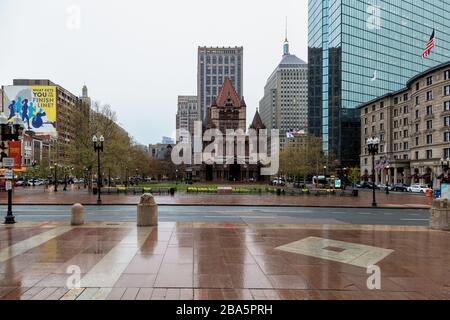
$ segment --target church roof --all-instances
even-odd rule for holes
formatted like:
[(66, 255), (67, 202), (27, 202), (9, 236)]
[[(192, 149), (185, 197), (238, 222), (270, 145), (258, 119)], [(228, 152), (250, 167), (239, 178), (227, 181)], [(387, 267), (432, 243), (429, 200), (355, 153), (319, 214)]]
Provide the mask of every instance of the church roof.
[(266, 128), (262, 121), (258, 110), (257, 109), (253, 119), (251, 126), (250, 124), (250, 129), (264, 129)]
[(227, 103), (231, 102), (232, 106), (235, 107), (240, 107), (241, 105), (241, 100), (238, 95), (230, 79), (231, 78), (226, 77), (223, 85), (218, 95), (215, 99), (215, 104), (219, 107), (224, 107)]

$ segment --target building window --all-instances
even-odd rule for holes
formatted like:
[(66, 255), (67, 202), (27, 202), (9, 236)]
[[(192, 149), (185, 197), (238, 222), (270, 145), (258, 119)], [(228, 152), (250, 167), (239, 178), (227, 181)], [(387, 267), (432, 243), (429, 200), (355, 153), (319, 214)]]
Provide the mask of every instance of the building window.
[(416, 91), (418, 91), (420, 87), (419, 82), (417, 82), (416, 85)]
[(443, 109), (444, 113), (446, 111), (450, 111), (450, 101), (445, 101), (444, 104), (444, 111)]
[(384, 129), (384, 124), (380, 124), (380, 131), (383, 131)]
[(408, 142), (404, 142), (403, 145), (403, 149), (406, 150), (408, 149)]
[(426, 82), (427, 82), (427, 86), (432, 85), (433, 81), (433, 80), (432, 76), (428, 76), (430, 77), (427, 77)]
[(376, 121), (375, 116), (376, 115), (372, 115), (372, 122), (375, 122)]
[(431, 106), (427, 106), (426, 109), (426, 113), (428, 116), (432, 114), (432, 106), (430, 105)]
[(450, 85), (446, 86), (444, 88), (444, 96), (449, 96), (450, 94)]
[(368, 129), (366, 127), (365, 129), (365, 135), (369, 134), (368, 133)]
[(444, 148), (443, 153), (444, 155), (444, 159), (449, 159), (450, 157), (450, 148)]
[(368, 112), (368, 108), (365, 108), (365, 114), (369, 113)]
[(427, 123), (427, 130), (429, 130), (433, 128), (432, 124), (432, 120), (428, 120)]
[[(427, 101), (429, 101), (433, 100), (433, 91), (428, 91), (426, 95)], [(450, 90), (450, 85), (449, 88)]]
[(398, 98), (396, 98), (398, 97), (394, 98), (394, 105), (397, 105), (398, 103)]
[(415, 131), (416, 133), (419, 132), (419, 124), (415, 124)]
[(404, 130), (403, 134), (404, 138), (408, 138), (409, 136), (408, 130)]
[(403, 95), (403, 100), (406, 101), (408, 100), (408, 93), (407, 93)]
[(450, 132), (444, 132), (444, 139), (443, 137), (444, 142), (450, 142)]
[(384, 108), (384, 102), (380, 102), (380, 108)]
[(398, 151), (398, 145), (396, 142), (394, 145), (394, 151)]
[(394, 132), (394, 140), (397, 140), (398, 138), (398, 132)]
[(404, 118), (403, 124), (404, 126), (408, 126), (408, 118)]
[(367, 126), (368, 120), (367, 118), (366, 118), (364, 118), (364, 124), (366, 124)]
[(443, 118), (444, 122), (444, 126), (446, 127), (450, 126), (450, 116), (447, 116)]
[(398, 115), (398, 109), (394, 109), (394, 117), (397, 117)]
[(409, 109), (408, 106), (404, 106), (403, 111), (404, 114), (408, 114), (409, 113)]
[(381, 115), (379, 116), (380, 120), (383, 120), (384, 118), (384, 113), (383, 112), (379, 114)]
[(369, 164), (368, 163), (368, 159), (366, 157), (364, 160), (365, 165)]
[(384, 134), (381, 134), (380, 137), (380, 141), (384, 141)]
[(417, 150), (415, 153), (415, 160), (419, 160), (419, 153)]
[(419, 101), (419, 96), (416, 96), (416, 105), (419, 105), (420, 99)]
[(415, 118), (418, 119), (419, 119), (419, 110), (416, 110), (415, 113)]
[(395, 120), (394, 123), (394, 128), (398, 128), (399, 124), (398, 126), (398, 120)]
[(384, 153), (384, 145), (380, 145), (380, 153)]
[(375, 131), (375, 126), (372, 126), (372, 132), (374, 135)]
[(433, 156), (432, 150), (426, 150), (426, 159), (430, 160), (431, 158), (432, 160)]
[(450, 70), (448, 70), (444, 72), (444, 80), (450, 80)]
[(430, 134), (426, 136), (426, 140), (427, 144), (432, 144), (433, 142), (432, 135)]

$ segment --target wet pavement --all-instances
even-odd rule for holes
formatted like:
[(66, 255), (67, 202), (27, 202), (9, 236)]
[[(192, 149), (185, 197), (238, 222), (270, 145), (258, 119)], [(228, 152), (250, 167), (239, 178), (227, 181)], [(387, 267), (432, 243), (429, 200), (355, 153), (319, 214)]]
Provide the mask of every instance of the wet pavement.
[[(383, 225), (414, 225), (429, 226), (429, 209), (415, 209), (405, 208), (401, 209), (383, 208), (343, 208), (303, 207), (278, 207), (274, 206), (266, 207), (242, 206), (175, 206), (167, 205), (158, 207), (159, 222), (217, 222), (232, 223), (299, 224), (360, 224)], [(17, 221), (70, 221), (71, 205), (17, 205), (12, 208)], [(136, 205), (85, 205), (85, 220), (90, 221), (136, 221), (136, 215), (137, 209)], [(6, 206), (0, 204), (0, 219), (6, 214)]]
[[(450, 252), (448, 248), (450, 233), (430, 230), (424, 227), (338, 225), (260, 224), (206, 223), (184, 222), (177, 223), (163, 222), (156, 228), (136, 228), (134, 222), (91, 222), (81, 227), (72, 227), (66, 223), (48, 222), (21, 222), (13, 226), (0, 225), (0, 299), (59, 299), (70, 300), (123, 299), (127, 300), (168, 299), (172, 300), (185, 299), (374, 299), (450, 299)], [(380, 275), (380, 289), (372, 290), (375, 282), (370, 282), (368, 271), (373, 270), (373, 265), (379, 266)]]
[[(365, 190), (360, 190), (359, 197), (332, 195), (299, 195), (295, 196), (287, 195), (278, 196), (274, 194), (236, 194), (224, 195), (195, 193), (177, 192), (175, 196), (161, 195), (155, 195), (157, 203), (161, 205), (176, 205), (185, 206), (189, 205), (248, 206), (278, 206), (313, 207), (370, 208), (372, 203), (372, 192)], [(46, 190), (42, 187), (17, 188), (13, 197), (14, 204), (48, 204), (59, 205), (79, 203), (86, 204), (96, 204), (97, 196), (89, 193), (84, 189), (79, 190), (75, 187), (71, 186), (68, 191), (62, 191), (61, 187), (58, 192), (54, 192), (50, 189)], [(429, 209), (432, 199), (420, 194), (394, 193), (387, 195), (382, 192), (376, 192), (377, 205), (382, 208), (406, 208)], [(103, 204), (117, 205), (122, 204), (135, 204), (139, 202), (140, 195), (110, 194), (102, 194)], [(0, 195), (0, 204), (7, 204), (7, 194), (3, 192)]]

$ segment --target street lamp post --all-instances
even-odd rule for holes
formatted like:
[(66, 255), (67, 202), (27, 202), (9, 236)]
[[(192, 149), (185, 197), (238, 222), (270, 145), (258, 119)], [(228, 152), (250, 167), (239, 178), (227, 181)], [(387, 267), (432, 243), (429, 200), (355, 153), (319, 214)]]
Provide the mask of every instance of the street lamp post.
[(97, 204), (100, 205), (102, 204), (101, 195), (101, 186), (102, 182), (100, 160), (100, 152), (103, 152), (104, 137), (102, 135), (98, 138), (94, 135), (92, 139), (94, 148), (94, 151), (97, 152), (97, 163), (98, 167), (97, 176), (97, 189), (98, 195)]
[[(9, 121), (7, 116), (2, 112), (0, 115), (1, 139), (2, 144), (5, 142), (16, 141), (20, 141), (23, 131), (24, 127), (23, 122), (19, 115), (17, 114), (13, 117), (12, 125)], [(8, 187), (8, 199), (7, 214), (5, 218), (5, 224), (15, 224), (15, 217), (12, 211), (12, 181), (9, 189)], [(2, 153), (2, 162), (4, 155)]]
[(59, 191), (57, 189), (58, 184), (57, 177), (57, 167), (58, 165), (55, 161), (54, 166), (54, 192), (55, 192)]
[(372, 207), (377, 207), (375, 191), (376, 186), (375, 183), (375, 177), (376, 173), (375, 166), (375, 155), (378, 154), (379, 144), (380, 140), (378, 138), (372, 137), (367, 140), (368, 149), (369, 153), (372, 157), (372, 172), (373, 182), (372, 180), (373, 185), (372, 192), (373, 196)]
[(108, 168), (108, 186), (110, 189), (111, 185), (111, 168)]

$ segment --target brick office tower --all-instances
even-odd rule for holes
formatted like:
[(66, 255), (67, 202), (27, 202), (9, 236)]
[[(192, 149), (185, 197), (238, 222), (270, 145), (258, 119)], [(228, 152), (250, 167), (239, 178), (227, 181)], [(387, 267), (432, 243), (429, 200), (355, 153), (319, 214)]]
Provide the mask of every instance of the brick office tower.
[(243, 94), (243, 47), (198, 47), (198, 54), (197, 86), (198, 108), (200, 122), (205, 120), (206, 114), (206, 109), (210, 106), (222, 87), (226, 78), (230, 79), (239, 97), (242, 98)]

